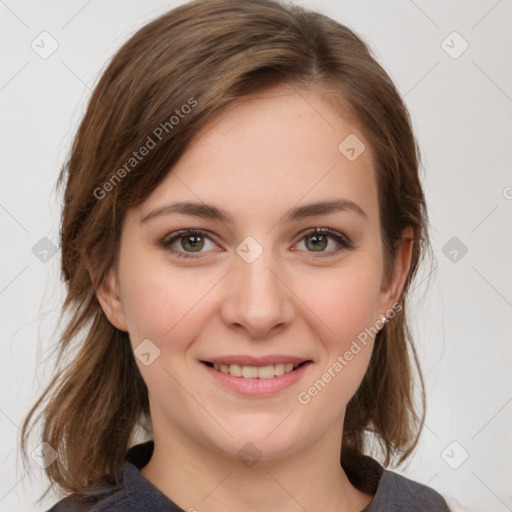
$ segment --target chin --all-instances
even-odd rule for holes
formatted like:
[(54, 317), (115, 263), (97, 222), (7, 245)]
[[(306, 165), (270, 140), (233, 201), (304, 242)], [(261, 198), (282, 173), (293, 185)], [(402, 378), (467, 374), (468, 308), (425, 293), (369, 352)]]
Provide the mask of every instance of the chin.
[(290, 429), (291, 425), (287, 425), (288, 420), (285, 414), (277, 418), (264, 418), (260, 423), (254, 417), (245, 423), (238, 420), (235, 425), (225, 426), (234, 437), (223, 435), (221, 439), (209, 439), (209, 444), (214, 446), (216, 450), (227, 456), (238, 458), (242, 462), (249, 461), (247, 464), (250, 468), (250, 461), (263, 460), (269, 461), (281, 459), (300, 449), (307, 441), (304, 437), (304, 432), (311, 434), (311, 429), (302, 427), (295, 430)]

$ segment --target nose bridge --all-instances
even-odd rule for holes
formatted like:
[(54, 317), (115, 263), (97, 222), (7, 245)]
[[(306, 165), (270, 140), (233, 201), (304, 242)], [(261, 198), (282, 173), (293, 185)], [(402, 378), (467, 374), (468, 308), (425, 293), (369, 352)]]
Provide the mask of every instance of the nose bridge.
[[(245, 328), (252, 337), (261, 337), (266, 335), (277, 326), (284, 326), (292, 320), (294, 311), (289, 291), (278, 277), (280, 265), (274, 258), (272, 248), (261, 249), (255, 258), (255, 248), (249, 240), (248, 245), (240, 244), (235, 262), (235, 268), (230, 274), (230, 278), (228, 298), (223, 307), (223, 315), (224, 321), (232, 326)], [(251, 257), (245, 256), (252, 252)], [(243, 249), (250, 249), (244, 253)]]

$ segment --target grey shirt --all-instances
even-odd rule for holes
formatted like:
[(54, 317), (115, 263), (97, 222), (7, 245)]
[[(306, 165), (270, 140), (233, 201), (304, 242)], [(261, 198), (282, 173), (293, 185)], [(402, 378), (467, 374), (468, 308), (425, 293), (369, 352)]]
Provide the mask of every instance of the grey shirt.
[[(154, 446), (152, 440), (132, 447), (128, 452), (124, 464), (119, 468), (111, 482), (107, 483), (91, 492), (88, 497), (69, 496), (56, 503), (48, 512), (76, 512), (83, 511), (98, 512), (102, 511), (119, 512), (186, 512), (174, 503), (141, 475), (140, 470), (150, 461)], [(341, 462), (348, 477), (354, 486), (364, 492), (374, 495), (372, 502), (361, 512), (449, 512), (446, 502), (437, 492), (426, 486), (413, 481), (391, 471), (386, 470), (376, 461), (369, 457), (344, 457)]]

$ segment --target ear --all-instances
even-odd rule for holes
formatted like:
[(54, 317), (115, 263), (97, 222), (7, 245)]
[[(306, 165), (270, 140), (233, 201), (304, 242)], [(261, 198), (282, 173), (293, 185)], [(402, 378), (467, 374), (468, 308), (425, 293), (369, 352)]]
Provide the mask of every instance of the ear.
[(387, 311), (393, 308), (393, 306), (401, 300), (402, 292), (410, 267), (412, 255), (413, 243), (413, 237), (414, 233), (412, 227), (408, 227), (403, 230), (401, 240), (397, 249), (393, 274), (381, 290), (380, 314), (383, 314)]
[[(111, 324), (118, 329), (122, 331), (128, 332), (124, 310), (119, 291), (119, 287), (118, 278), (114, 267), (111, 267), (108, 271), (104, 278), (99, 284), (95, 284), (95, 293), (104, 313)], [(96, 267), (89, 257), (87, 267), (93, 283), (97, 283), (97, 276)]]

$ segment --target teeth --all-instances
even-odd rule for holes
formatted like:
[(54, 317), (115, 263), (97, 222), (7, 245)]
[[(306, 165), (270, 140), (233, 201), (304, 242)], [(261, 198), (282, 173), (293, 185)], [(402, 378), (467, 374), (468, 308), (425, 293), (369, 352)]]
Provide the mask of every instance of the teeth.
[[(261, 379), (273, 378), (275, 375), (275, 369), (273, 365), (268, 365), (270, 366), (266, 366), (257, 368), (257, 377)], [(244, 372), (244, 377), (246, 376), (245, 373), (245, 369)]]
[(246, 366), (242, 366), (242, 376), (245, 378), (257, 378), (258, 376), (258, 368), (256, 367)]
[(282, 363), (274, 365), (270, 365), (259, 367), (247, 366), (243, 366), (236, 364), (227, 365), (223, 364), (215, 364), (213, 366), (215, 370), (238, 377), (249, 378), (256, 378), (265, 379), (272, 378), (275, 376), (280, 376), (285, 373), (289, 373), (299, 366), (299, 364), (288, 363), (286, 364)]
[(275, 376), (280, 376), (284, 374), (285, 369), (285, 365), (281, 363), (282, 364), (278, 364), (274, 365), (274, 372)]

